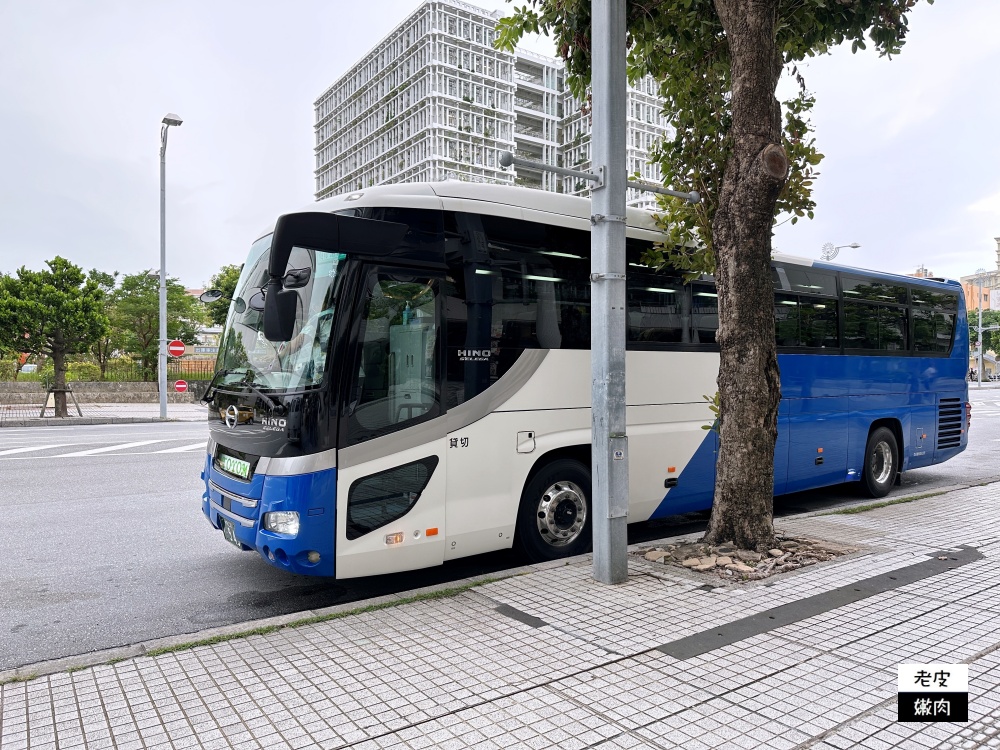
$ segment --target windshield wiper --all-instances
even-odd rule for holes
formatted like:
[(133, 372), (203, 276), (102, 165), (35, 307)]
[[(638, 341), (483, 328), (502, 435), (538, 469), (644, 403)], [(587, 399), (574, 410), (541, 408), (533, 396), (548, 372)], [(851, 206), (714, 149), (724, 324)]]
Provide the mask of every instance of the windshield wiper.
[(255, 387), (251, 382), (245, 380), (237, 382), (237, 385), (241, 385), (245, 387), (251, 392), (263, 400), (275, 415), (280, 416), (284, 413), (284, 406), (279, 404)]
[[(282, 404), (276, 402), (266, 394), (255, 387), (249, 379), (252, 373), (248, 372), (244, 379), (230, 385), (237, 386), (241, 386), (264, 401), (268, 407), (275, 415), (280, 416), (284, 414), (285, 408)], [(217, 372), (210, 383), (201, 401), (207, 404), (211, 402), (215, 392), (221, 389), (215, 384), (219, 377), (240, 372), (239, 370), (225, 369)]]
[(216, 382), (221, 378), (227, 375), (236, 373), (239, 370), (231, 369), (220, 369), (214, 375), (200, 400), (203, 404), (209, 404), (213, 399)]

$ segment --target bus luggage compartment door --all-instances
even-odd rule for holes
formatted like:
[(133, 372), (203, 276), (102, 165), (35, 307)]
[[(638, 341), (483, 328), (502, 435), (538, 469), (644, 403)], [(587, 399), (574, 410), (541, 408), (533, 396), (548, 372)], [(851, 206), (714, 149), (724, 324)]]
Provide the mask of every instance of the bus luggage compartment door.
[(848, 396), (832, 396), (828, 397), (788, 399), (788, 463), (786, 492), (795, 492), (843, 482), (846, 475), (848, 459)]

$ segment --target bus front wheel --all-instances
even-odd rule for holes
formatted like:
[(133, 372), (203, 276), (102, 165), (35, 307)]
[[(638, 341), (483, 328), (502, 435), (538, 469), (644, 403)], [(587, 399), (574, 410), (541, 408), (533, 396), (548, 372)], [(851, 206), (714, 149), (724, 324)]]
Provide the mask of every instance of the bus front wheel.
[(890, 428), (880, 427), (873, 431), (867, 442), (862, 484), (865, 491), (870, 497), (879, 498), (886, 496), (895, 482), (899, 464), (899, 451), (895, 436)]
[(572, 459), (558, 459), (545, 466), (528, 482), (522, 494), (516, 525), (516, 544), (532, 562), (542, 562), (582, 554), (590, 550), (592, 538), (591, 477), (588, 468)]

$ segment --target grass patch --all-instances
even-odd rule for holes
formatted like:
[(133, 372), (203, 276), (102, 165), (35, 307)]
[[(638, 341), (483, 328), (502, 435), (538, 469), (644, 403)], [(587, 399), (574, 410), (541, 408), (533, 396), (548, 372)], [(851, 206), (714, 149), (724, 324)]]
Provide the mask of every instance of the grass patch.
[(436, 591), (418, 594), (397, 600), (359, 607), (334, 613), (305, 618), (281, 625), (264, 626), (230, 634), (221, 635), (149, 650), (143, 655), (153, 657), (165, 654), (257, 635), (265, 635), (282, 630), (296, 628), (330, 621), (413, 603), (454, 597), (473, 588), (491, 583), (503, 579), (497, 578), (489, 578)]
[(30, 675), (12, 677), (4, 680), (0, 680), (0, 687), (10, 684), (21, 682), (26, 682), (34, 679), (39, 675), (33, 674), (28, 674)]
[(945, 494), (943, 491), (926, 493), (916, 496), (908, 497), (856, 506), (851, 507), (826, 513), (819, 515), (843, 515), (858, 514), (885, 507), (912, 502), (918, 500)]

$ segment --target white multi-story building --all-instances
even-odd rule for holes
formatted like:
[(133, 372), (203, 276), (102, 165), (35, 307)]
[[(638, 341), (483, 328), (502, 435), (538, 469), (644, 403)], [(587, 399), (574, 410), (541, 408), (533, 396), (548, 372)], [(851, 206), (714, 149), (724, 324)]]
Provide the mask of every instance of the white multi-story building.
[[(585, 194), (589, 186), (545, 171), (521, 167), (515, 172), (500, 168), (497, 155), (503, 150), (550, 165), (589, 169), (590, 116), (568, 92), (562, 60), (520, 50), (514, 55), (493, 48), (499, 11), (490, 12), (458, 0), (427, 0), (315, 101), (316, 199), (380, 184), (455, 179), (523, 185), (547, 190)], [(629, 88), (628, 169), (656, 183), (659, 169), (645, 161), (652, 141), (668, 132), (651, 79)], [(629, 193), (629, 205), (654, 206), (651, 194)]]
[[(656, 93), (656, 82), (647, 76), (627, 88), (626, 149), (626, 166), (630, 179), (662, 185), (662, 177), (658, 165), (649, 163), (649, 154), (654, 143), (673, 131), (662, 115), (662, 101)], [(591, 120), (588, 108), (567, 90), (563, 94), (563, 110), (569, 114), (563, 119), (562, 155), (566, 167), (587, 171), (592, 168), (590, 139)], [(627, 205), (644, 208), (654, 208), (656, 204), (653, 194), (632, 189), (627, 189)], [(569, 177), (561, 177), (561, 191), (578, 195), (588, 195), (590, 188), (586, 182)]]

